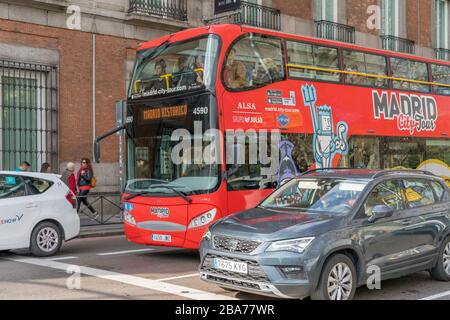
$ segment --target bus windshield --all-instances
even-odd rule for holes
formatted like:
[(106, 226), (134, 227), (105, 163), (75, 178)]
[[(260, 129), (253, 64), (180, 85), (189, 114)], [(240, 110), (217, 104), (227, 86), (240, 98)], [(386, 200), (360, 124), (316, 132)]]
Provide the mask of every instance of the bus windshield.
[[(180, 194), (187, 195), (203, 194), (215, 191), (220, 181), (219, 176), (219, 165), (204, 156), (204, 150), (212, 148), (212, 142), (208, 142), (203, 136), (217, 127), (217, 108), (214, 96), (210, 94), (203, 94), (175, 99), (167, 99), (163, 102), (144, 102), (131, 104), (129, 110), (133, 119), (129, 149), (129, 155), (135, 159), (129, 159), (133, 170), (125, 191), (130, 194), (139, 193), (175, 196)], [(215, 150), (219, 154), (219, 148)]]
[(214, 83), (215, 66), (219, 48), (219, 41), (217, 36), (210, 35), (191, 40), (169, 44), (163, 44), (156, 48), (152, 48), (138, 52), (134, 74), (129, 96), (131, 99), (135, 99), (145, 97), (157, 97), (179, 93), (189, 92), (201, 89), (211, 89)]

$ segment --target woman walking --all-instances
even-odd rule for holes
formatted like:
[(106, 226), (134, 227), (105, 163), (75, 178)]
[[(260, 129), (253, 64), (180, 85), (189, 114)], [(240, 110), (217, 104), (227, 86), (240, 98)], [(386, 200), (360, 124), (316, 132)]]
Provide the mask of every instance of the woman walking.
[(90, 210), (92, 214), (94, 219), (98, 219), (98, 214), (89, 202), (88, 203), (87, 196), (92, 188), (91, 183), (94, 176), (92, 166), (90, 160), (84, 157), (81, 162), (81, 166), (78, 172), (77, 177), (77, 184), (79, 191), (78, 193), (77, 210), (79, 213), (81, 204), (82, 203)]
[[(61, 180), (68, 186), (70, 190), (76, 198), (77, 193), (76, 180), (74, 172), (75, 172), (75, 164), (72, 162), (68, 162), (65, 171), (63, 172), (61, 176)], [(72, 205), (76, 204), (74, 199), (72, 202), (71, 200)]]

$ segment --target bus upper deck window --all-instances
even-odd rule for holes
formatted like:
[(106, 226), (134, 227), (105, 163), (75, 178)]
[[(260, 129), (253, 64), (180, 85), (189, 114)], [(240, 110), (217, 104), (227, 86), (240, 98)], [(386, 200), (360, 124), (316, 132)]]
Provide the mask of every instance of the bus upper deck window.
[(240, 89), (244, 90), (262, 86), (268, 84), (279, 81), (285, 78), (283, 64), (283, 60), (281, 40), (276, 38), (266, 37), (259, 35), (249, 34), (237, 41), (229, 51), (223, 69), (223, 80), (226, 87), (230, 89)]
[(133, 98), (160, 96), (172, 94), (177, 94), (207, 88), (211, 88), (214, 84), (213, 80), (216, 70), (216, 61), (219, 44), (219, 39), (215, 36), (211, 35), (193, 39), (172, 43), (168, 45), (144, 50), (139, 52), (133, 78), (133, 84), (130, 91)]
[[(432, 68), (433, 82), (440, 84), (449, 85), (450, 85), (450, 66), (432, 64), (431, 66)], [(450, 95), (450, 88), (445, 86), (434, 86), (435, 93), (436, 92), (440, 94), (449, 95)]]
[(426, 63), (414, 61), (406, 59), (398, 58), (391, 58), (391, 62), (392, 76), (396, 78), (402, 78), (408, 80), (414, 80), (412, 81), (403, 81), (397, 80), (393, 81), (394, 89), (407, 90), (417, 91), (422, 92), (429, 92), (429, 85), (415, 82), (413, 81), (419, 81), (428, 82), (428, 72)]

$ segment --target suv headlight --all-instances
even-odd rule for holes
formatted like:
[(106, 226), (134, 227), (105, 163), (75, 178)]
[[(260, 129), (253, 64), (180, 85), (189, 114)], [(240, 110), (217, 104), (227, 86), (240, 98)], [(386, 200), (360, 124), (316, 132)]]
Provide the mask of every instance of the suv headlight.
[(266, 250), (266, 252), (284, 251), (288, 251), (298, 253), (303, 253), (304, 251), (314, 239), (314, 237), (310, 237), (306, 238), (292, 239), (290, 240), (276, 241), (271, 244)]
[(204, 235), (203, 234), (202, 240), (205, 240), (209, 242), (211, 241), (211, 233), (209, 229), (208, 229)]
[(188, 227), (188, 229), (201, 227), (208, 224), (213, 221), (216, 215), (217, 209), (215, 208), (202, 214), (191, 220), (191, 221)]

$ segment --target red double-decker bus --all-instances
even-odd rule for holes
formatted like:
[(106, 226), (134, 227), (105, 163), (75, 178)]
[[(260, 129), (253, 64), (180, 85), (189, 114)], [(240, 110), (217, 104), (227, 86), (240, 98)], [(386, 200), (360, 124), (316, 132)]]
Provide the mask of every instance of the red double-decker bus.
[[(210, 224), (227, 215), (255, 206), (281, 182), (312, 168), (345, 167), (375, 169), (400, 168), (425, 169), (450, 180), (450, 63), (336, 42), (281, 33), (234, 25), (214, 25), (179, 32), (143, 44), (139, 49), (127, 103), (128, 113), (128, 181), (124, 195), (125, 232), (128, 240), (140, 244), (196, 248)], [(205, 155), (215, 155), (216, 161), (205, 161)], [(244, 138), (239, 141), (237, 133), (244, 133)], [(264, 131), (270, 138), (262, 140)], [(249, 158), (256, 153), (256, 161)]]

